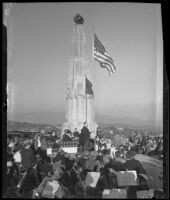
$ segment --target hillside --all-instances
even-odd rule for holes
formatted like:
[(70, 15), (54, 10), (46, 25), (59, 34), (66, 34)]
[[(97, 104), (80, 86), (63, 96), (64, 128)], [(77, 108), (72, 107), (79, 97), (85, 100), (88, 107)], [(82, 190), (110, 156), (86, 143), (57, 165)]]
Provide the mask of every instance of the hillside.
[(21, 131), (39, 131), (44, 129), (47, 130), (52, 130), (57, 131), (61, 130), (59, 128), (49, 124), (39, 124), (24, 122), (17, 122), (8, 120), (7, 123), (7, 131), (16, 131), (14, 130)]

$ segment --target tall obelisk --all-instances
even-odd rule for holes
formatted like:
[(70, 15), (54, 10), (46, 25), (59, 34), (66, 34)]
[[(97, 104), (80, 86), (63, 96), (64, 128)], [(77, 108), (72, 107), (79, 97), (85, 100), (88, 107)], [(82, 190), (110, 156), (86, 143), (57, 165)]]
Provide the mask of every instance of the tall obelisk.
[(82, 16), (78, 14), (74, 17), (74, 27), (72, 44), (72, 48), (71, 63), (68, 80), (67, 83), (67, 92), (66, 101), (67, 99), (66, 108), (66, 121), (63, 123), (61, 131), (61, 138), (65, 129), (69, 129), (73, 132), (76, 127), (79, 131), (80, 131), (83, 126), (84, 122), (88, 122), (88, 127), (91, 132), (95, 132), (97, 125), (95, 122), (94, 99), (94, 93), (90, 87), (91, 91), (91, 92), (87, 91), (89, 86), (89, 84), (87, 85), (87, 79), (91, 86), (91, 82), (90, 77), (92, 77), (90, 73), (87, 69), (87, 63), (85, 49), (86, 44), (86, 40), (84, 31), (83, 26), (84, 20)]

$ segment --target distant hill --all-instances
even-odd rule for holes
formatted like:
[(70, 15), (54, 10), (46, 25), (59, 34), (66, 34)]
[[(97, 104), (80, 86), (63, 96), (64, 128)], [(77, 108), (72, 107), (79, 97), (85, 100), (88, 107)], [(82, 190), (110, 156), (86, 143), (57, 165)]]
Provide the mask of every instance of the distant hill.
[(20, 131), (39, 131), (43, 129), (50, 130), (59, 131), (59, 128), (49, 124), (39, 124), (24, 122), (20, 122), (12, 121), (8, 120), (7, 123), (7, 131), (17, 131), (15, 130)]
[(97, 123), (101, 125), (102, 126), (106, 127), (111, 127), (113, 126), (117, 128), (121, 127), (122, 128), (139, 129), (148, 129), (158, 131), (162, 131), (162, 128), (160, 127), (155, 127), (153, 121), (143, 120), (133, 118), (129, 117), (115, 117), (104, 115), (102, 115), (96, 114), (96, 119)]
[[(20, 122), (25, 122), (39, 124), (50, 124), (56, 126), (61, 125), (65, 120), (65, 113), (63, 112), (59, 112), (46, 111), (42, 112), (36, 112), (22, 113), (18, 113), (12, 116), (8, 116), (8, 120), (10, 120)], [(160, 130), (154, 126), (152, 121), (142, 120), (137, 119), (129, 117), (114, 117), (105, 115), (97, 114), (96, 113), (95, 119), (96, 117), (96, 122), (102, 126), (109, 127), (113, 127), (111, 126), (118, 127), (126, 128), (139, 129), (148, 128), (154, 130)]]
[(21, 113), (17, 113), (12, 116), (9, 116), (8, 119), (9, 120), (20, 122), (26, 122), (38, 124), (50, 124), (56, 126), (59, 124), (61, 124), (65, 119), (65, 114), (61, 112), (55, 112), (45, 111), (43, 112), (35, 112)]

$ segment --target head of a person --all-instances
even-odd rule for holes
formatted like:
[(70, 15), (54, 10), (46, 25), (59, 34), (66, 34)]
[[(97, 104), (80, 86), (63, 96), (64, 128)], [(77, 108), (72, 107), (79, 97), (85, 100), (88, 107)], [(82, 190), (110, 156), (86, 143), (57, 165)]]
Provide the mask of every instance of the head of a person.
[(99, 141), (99, 136), (96, 136), (96, 140)]
[(78, 129), (76, 128), (75, 127), (74, 132), (78, 132)]
[(53, 168), (53, 176), (55, 180), (57, 180), (61, 179), (61, 178), (64, 173), (63, 169), (59, 166), (55, 166), (57, 167)]
[(68, 128), (67, 130), (67, 134), (71, 135), (72, 133)]
[(104, 155), (103, 157), (103, 161), (104, 165), (110, 162), (110, 159), (108, 155)]
[(88, 127), (88, 123), (86, 122), (84, 122), (84, 126), (87, 127)]
[(64, 134), (67, 134), (67, 129), (65, 129), (64, 132)]
[(90, 155), (90, 152), (89, 151), (85, 151), (83, 156), (85, 159), (89, 159)]
[(130, 160), (134, 158), (135, 154), (135, 152), (133, 151), (127, 151), (125, 157), (126, 160)]
[(98, 153), (95, 151), (91, 151), (90, 154), (90, 156), (92, 160), (96, 160)]
[(37, 153), (36, 155), (36, 159), (39, 160), (41, 159), (40, 153)]
[(25, 150), (26, 149), (30, 149), (31, 145), (31, 142), (29, 140), (25, 140), (24, 143)]
[(99, 126), (97, 129), (98, 134), (99, 133), (101, 132), (101, 128)]

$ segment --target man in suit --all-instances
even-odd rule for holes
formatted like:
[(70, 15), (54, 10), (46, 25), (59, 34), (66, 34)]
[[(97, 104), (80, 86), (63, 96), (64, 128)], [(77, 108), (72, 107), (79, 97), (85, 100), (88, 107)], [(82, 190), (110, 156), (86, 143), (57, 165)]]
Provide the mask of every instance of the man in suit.
[(30, 169), (35, 165), (36, 161), (36, 157), (33, 151), (30, 147), (31, 145), (29, 141), (27, 139), (25, 142), (25, 148), (20, 152), (21, 156), (22, 169), (23, 168), (26, 172), (29, 168)]
[(80, 140), (80, 144), (82, 148), (83, 153), (84, 151), (88, 151), (90, 140), (90, 132), (89, 131), (87, 122), (84, 122), (84, 125), (82, 129), (81, 130)]

